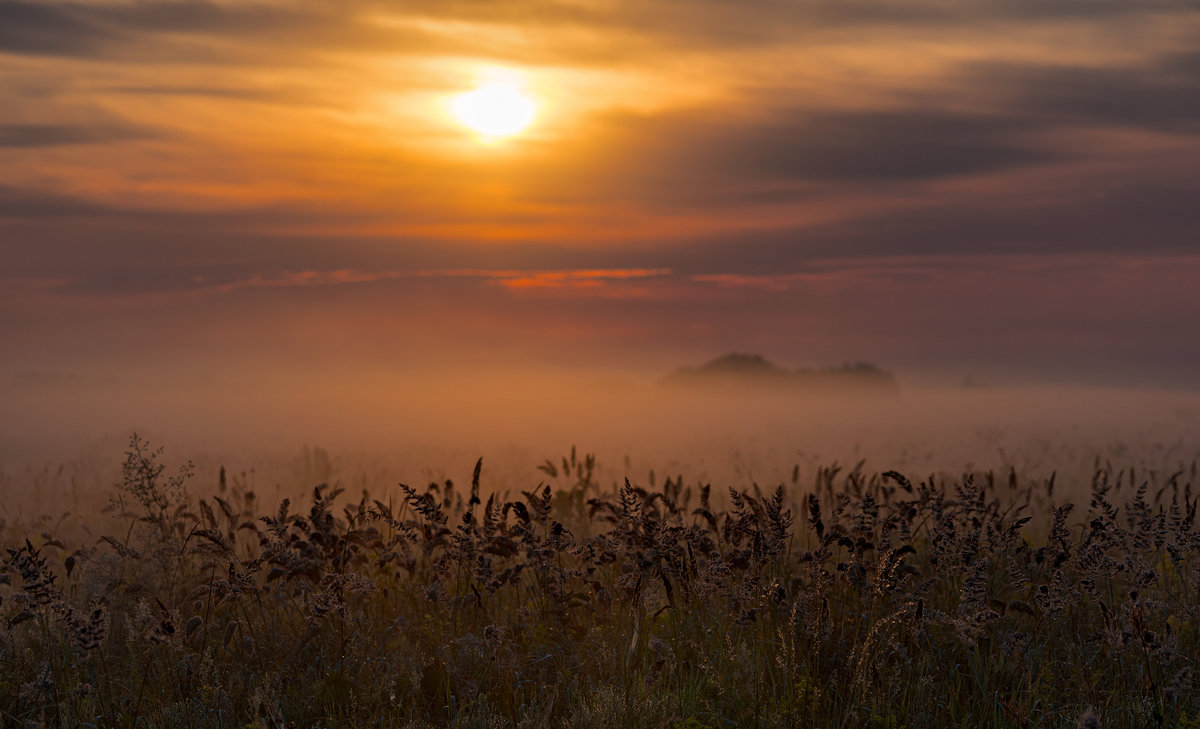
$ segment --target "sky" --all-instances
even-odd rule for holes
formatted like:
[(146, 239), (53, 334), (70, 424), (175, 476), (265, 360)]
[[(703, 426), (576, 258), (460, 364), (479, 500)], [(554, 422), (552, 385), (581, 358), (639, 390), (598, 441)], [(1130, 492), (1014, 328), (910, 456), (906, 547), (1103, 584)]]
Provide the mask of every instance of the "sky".
[[(1175, 387), (1200, 385), (1200, 204), (1200, 9), (1193, 0), (416, 0), (402, 3), (367, 0), (0, 0), (0, 376), (19, 386), (62, 381), (193, 382), (436, 370), (583, 368), (663, 372), (732, 351), (758, 352), (787, 367), (870, 360), (912, 381), (1076, 382)], [(499, 75), (514, 82), (538, 107), (528, 130), (505, 139), (484, 139), (453, 117), (452, 99)]]

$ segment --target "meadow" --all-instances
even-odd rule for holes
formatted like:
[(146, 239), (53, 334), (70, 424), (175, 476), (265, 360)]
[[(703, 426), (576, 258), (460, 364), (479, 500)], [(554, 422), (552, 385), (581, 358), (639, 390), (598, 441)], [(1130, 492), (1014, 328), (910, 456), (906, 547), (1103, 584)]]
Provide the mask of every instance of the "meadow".
[(1066, 493), (1057, 474), (1007, 468), (932, 475), (831, 465), (790, 469), (773, 482), (717, 484), (675, 476), (603, 477), (594, 456), (574, 451), (545, 461), (527, 488), (491, 488), (478, 461), (470, 483), (441, 478), (373, 494), (334, 483), (285, 483), (286, 498), (266, 498), (246, 475), (219, 471), (214, 482), (200, 482), (191, 466), (169, 467), (161, 451), (134, 435), (104, 512), (9, 516), (0, 530), (0, 715), (7, 727), (655, 727), (683, 729), (730, 727), (1200, 727), (1194, 665), (1199, 656), (1200, 557), (1195, 460), (1169, 471), (1128, 467), (1097, 456), (1080, 493)]

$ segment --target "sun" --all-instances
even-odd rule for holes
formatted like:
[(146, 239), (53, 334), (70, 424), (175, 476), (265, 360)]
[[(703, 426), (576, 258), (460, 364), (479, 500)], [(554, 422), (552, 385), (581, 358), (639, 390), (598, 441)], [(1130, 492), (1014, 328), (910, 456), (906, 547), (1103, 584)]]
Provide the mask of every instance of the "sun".
[(533, 99), (524, 93), (516, 83), (505, 80), (496, 80), (483, 83), (475, 89), (454, 97), (450, 102), (454, 116), (465, 126), (485, 138), (496, 139), (516, 135), (528, 128), (536, 116), (537, 108)]

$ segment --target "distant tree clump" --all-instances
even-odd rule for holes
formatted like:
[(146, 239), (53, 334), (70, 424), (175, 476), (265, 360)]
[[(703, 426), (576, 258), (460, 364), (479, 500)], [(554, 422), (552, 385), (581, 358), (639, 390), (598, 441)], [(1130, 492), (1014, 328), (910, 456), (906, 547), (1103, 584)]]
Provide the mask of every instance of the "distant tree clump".
[(684, 367), (665, 377), (662, 384), (700, 387), (723, 386), (755, 386), (817, 388), (831, 387), (895, 391), (897, 387), (894, 375), (872, 363), (861, 361), (817, 368), (786, 369), (771, 362), (760, 354), (729, 353), (694, 368)]

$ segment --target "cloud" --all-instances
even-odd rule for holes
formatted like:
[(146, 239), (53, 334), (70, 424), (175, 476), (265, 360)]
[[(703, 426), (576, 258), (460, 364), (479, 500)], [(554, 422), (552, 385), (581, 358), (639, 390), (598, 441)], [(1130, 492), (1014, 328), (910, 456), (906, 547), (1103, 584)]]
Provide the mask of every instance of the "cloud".
[(499, 275), (493, 273), (490, 277), (495, 278), (500, 285), (513, 290), (547, 289), (556, 290), (581, 290), (598, 294), (602, 289), (606, 294), (612, 288), (612, 284), (631, 280), (667, 276), (672, 273), (671, 269), (594, 269), (588, 270), (518, 272), (505, 272)]
[(732, 4), (723, 0), (654, 0), (647, 2), (625, 2), (608, 7), (613, 21), (627, 27), (642, 28), (659, 35), (704, 42), (709, 45), (780, 43), (790, 44), (811, 38), (823, 31), (853, 28), (908, 29), (919, 26), (934, 28), (951, 27), (968, 23), (1107, 20), (1159, 14), (1186, 14), (1194, 9), (1187, 0), (1150, 0), (1133, 4), (1124, 0), (1063, 0), (1049, 3), (1038, 0), (906, 0), (749, 0)]
[(130, 126), (120, 127), (101, 125), (55, 124), (0, 124), (0, 148), (29, 148), (50, 147), (87, 144), (102, 144), (121, 141), (150, 138), (151, 134), (147, 131)]
[[(211, 2), (207, 0), (142, 0), (138, 2), (76, 2), (5, 0), (0, 3), (0, 53), (143, 62), (183, 62), (222, 66), (242, 64), (282, 66), (303, 65), (313, 52), (332, 50), (402, 54), (427, 53), (436, 50), (435, 42), (448, 51), (456, 46), (452, 39), (441, 39), (418, 28), (382, 27), (370, 21), (370, 14), (381, 10), (374, 2), (325, 2), (318, 0), (299, 2)], [(458, 50), (470, 50), (464, 43)]]
[(124, 34), (102, 24), (86, 9), (50, 2), (25, 2), (21, 0), (7, 0), (0, 4), (0, 51), (21, 54), (74, 56), (90, 56), (121, 41)]
[(1150, 63), (1105, 67), (989, 63), (968, 66), (963, 74), (968, 83), (989, 89), (995, 101), (1041, 119), (1044, 124), (1056, 123), (1064, 126), (1119, 126), (1200, 134), (1200, 53), (1166, 54)]
[(146, 42), (152, 35), (170, 33), (199, 35), (243, 34), (247, 31), (268, 33), (301, 25), (316, 25), (314, 14), (293, 7), (257, 2), (222, 4), (200, 0), (184, 0), (127, 2), (28, 2), (24, 0), (5, 0), (0, 6), (0, 51), (41, 55), (88, 56), (109, 54), (122, 55), (133, 45)]
[(61, 219), (66, 217), (89, 216), (103, 214), (107, 211), (104, 206), (91, 203), (77, 197), (53, 192), (35, 190), (0, 184), (0, 219), (28, 219), (32, 218)]
[[(920, 33), (953, 33), (964, 28), (995, 28), (999, 33), (1005, 25), (1050, 24), (1121, 26), (1126, 28), (1139, 21), (1178, 16), (1185, 19), (1194, 15), (1192, 0), (1062, 0), (1054, 3), (1037, 0), (741, 0), (624, 0), (601, 3), (551, 2), (544, 0), (494, 0), (490, 2), (429, 0), (397, 6), (374, 5), (394, 16), (428, 18), (469, 23), (544, 29), (543, 39), (573, 27), (605, 34), (626, 58), (689, 52), (740, 52), (790, 46), (800, 48), (832, 41), (862, 41), (868, 34), (873, 41), (885, 37), (914, 39)], [(533, 60), (554, 44), (526, 47), (523, 56)], [(570, 62), (572, 55), (567, 47), (541, 60)]]
[[(0, 225), (7, 221), (39, 221), (46, 225), (48, 230), (60, 223), (70, 224), (72, 218), (91, 218), (115, 226), (110, 229), (92, 229), (92, 237), (98, 240), (143, 234), (148, 230), (158, 237), (169, 233), (181, 241), (189, 240), (191, 235), (241, 232), (252, 238), (254, 232), (270, 227), (347, 224), (362, 217), (351, 212), (339, 211), (332, 206), (318, 207), (288, 200), (250, 205), (221, 200), (191, 208), (158, 204), (132, 193), (123, 201), (95, 200), (82, 193), (72, 193), (0, 183)], [(35, 147), (59, 144), (66, 146), (85, 143), (52, 138), (43, 140), (33, 139), (23, 146)]]
[(964, 257), (979, 255), (1041, 255), (1138, 252), (1151, 257), (1200, 253), (1200, 242), (1194, 232), (1200, 228), (1200, 208), (1194, 204), (1200, 188), (1195, 182), (1145, 181), (1134, 178), (1122, 183), (1107, 183), (1096, 192), (1088, 189), (1056, 194), (1051, 201), (1038, 201), (1036, 194), (1004, 199), (949, 197), (941, 201), (936, 197), (916, 205), (870, 213), (814, 224), (689, 238), (686, 257), (674, 262), (668, 257), (652, 258), (645, 262), (672, 265), (682, 273), (704, 275), (716, 271), (743, 276), (770, 276), (804, 270), (811, 261), (832, 258), (867, 259), (900, 255)]
[(134, 85), (110, 86), (103, 90), (108, 93), (139, 96), (149, 96), (204, 97), (216, 99), (286, 102), (288, 98), (280, 91), (255, 88), (244, 88), (228, 86), (217, 86), (150, 84)]
[(710, 139), (700, 139), (698, 146), (712, 144), (714, 160), (720, 168), (740, 170), (748, 176), (787, 179), (835, 181), (877, 181), (914, 180), (989, 172), (1045, 162), (1058, 158), (1060, 154), (1038, 149), (1025, 134), (1029, 125), (1024, 121), (999, 115), (989, 116), (935, 108), (811, 113), (805, 110), (787, 110), (767, 124), (747, 129), (721, 130)]
[(1068, 153), (1050, 148), (1039, 136), (1044, 130), (1031, 118), (976, 113), (933, 107), (910, 107), (852, 110), (789, 107), (761, 110), (755, 118), (723, 117), (708, 109), (689, 109), (650, 115), (610, 114), (597, 123), (589, 150), (582, 154), (541, 161), (530, 173), (529, 194), (533, 200), (555, 204), (599, 204), (617, 201), (666, 210), (727, 210), (757, 206), (785, 206), (803, 202), (818, 205), (834, 196), (970, 176), (999, 174), (1069, 161)]
[[(284, 271), (268, 274), (258, 273), (245, 277), (227, 278), (229, 274), (197, 267), (191, 274), (179, 268), (157, 280), (158, 286), (151, 288), (133, 286), (129, 278), (113, 280), (106, 276), (101, 287), (97, 288), (98, 281), (86, 275), (82, 278), (53, 281), (45, 287), (66, 294), (95, 294), (107, 292), (111, 294), (179, 294), (198, 295), (221, 294), (254, 289), (287, 289), (311, 287), (330, 287), (404, 280), (455, 279), (476, 279), (486, 281), (512, 291), (541, 290), (578, 290), (598, 293), (614, 285), (635, 280), (671, 276), (672, 269), (623, 268), (546, 270), (488, 269), (444, 269), (373, 271), (349, 269)], [(126, 271), (127, 275), (137, 276), (137, 271)]]
[[(318, 0), (215, 2), (208, 0), (163, 0), (74, 2), (7, 0), (0, 4), (0, 52), (56, 56), (190, 60), (224, 63), (233, 58), (266, 60), (260, 52), (265, 47), (289, 48), (294, 63), (311, 51), (334, 50), (388, 54), (437, 53), (483, 56), (529, 63), (607, 65), (618, 55), (628, 59), (667, 55), (680, 51), (718, 52), (800, 45), (853, 34), (911, 34), (919, 28), (937, 32), (967, 26), (1061, 22), (1129, 25), (1131, 20), (1190, 15), (1195, 9), (1188, 0), (1059, 0), (1053, 3), (1036, 0), (780, 0), (625, 0), (609, 3), (556, 2), (552, 0), (419, 0), (402, 4), (370, 0)], [(204, 47), (203, 40), (220, 41), (219, 53)]]
[[(597, 122), (595, 153), (576, 167), (564, 163), (561, 176), (549, 178), (550, 198), (573, 195), (628, 198), (673, 206), (738, 206), (800, 202), (855, 188), (863, 191), (968, 176), (1007, 174), (1014, 177), (1034, 168), (1071, 165), (1116, 151), (1080, 135), (1096, 129), (1143, 129), (1200, 137), (1200, 54), (1168, 54), (1140, 64), (1100, 67), (1075, 65), (968, 63), (951, 71), (940, 96), (927, 92), (881, 101), (874, 108), (832, 109), (826, 104), (778, 105), (792, 96), (787, 89), (761, 90), (756, 100), (763, 105), (741, 104), (738, 114), (716, 114), (709, 108), (682, 109), (656, 114), (611, 114)], [(565, 184), (570, 176), (585, 181), (580, 185)], [(1079, 179), (1081, 187), (1097, 181)]]
[(443, 269), (408, 271), (368, 272), (349, 270), (288, 272), (272, 277), (257, 275), (250, 278), (216, 286), (218, 291), (230, 291), (242, 288), (266, 287), (323, 286), (418, 278), (473, 278), (489, 280), (509, 289), (548, 289), (571, 288), (590, 289), (603, 287), (613, 282), (667, 276), (672, 273), (671, 269), (640, 269), (581, 269), (540, 271), (534, 270)]
[(721, 288), (747, 288), (770, 292), (787, 291), (796, 283), (811, 277), (806, 274), (754, 275), (719, 273), (717, 274), (699, 274), (689, 277), (693, 282), (713, 284)]
[[(1042, 22), (1072, 22), (1129, 23), (1131, 19), (1190, 14), (1195, 10), (1189, 0), (1147, 0), (1135, 3), (1124, 0), (1063, 0), (1054, 3), (1037, 0), (751, 0), (625, 0), (601, 3), (554, 2), (549, 0), (423, 0), (401, 6), (366, 2), (357, 7), (396, 18), (424, 18), (501, 27), (514, 25), (556, 31), (577, 27), (604, 34), (624, 50), (642, 54), (652, 48), (668, 53), (684, 50), (710, 51), (758, 49), (774, 46), (799, 46), (849, 32), (910, 34), (918, 27), (936, 31), (971, 25)], [(527, 54), (536, 55), (537, 49), (529, 48)]]

